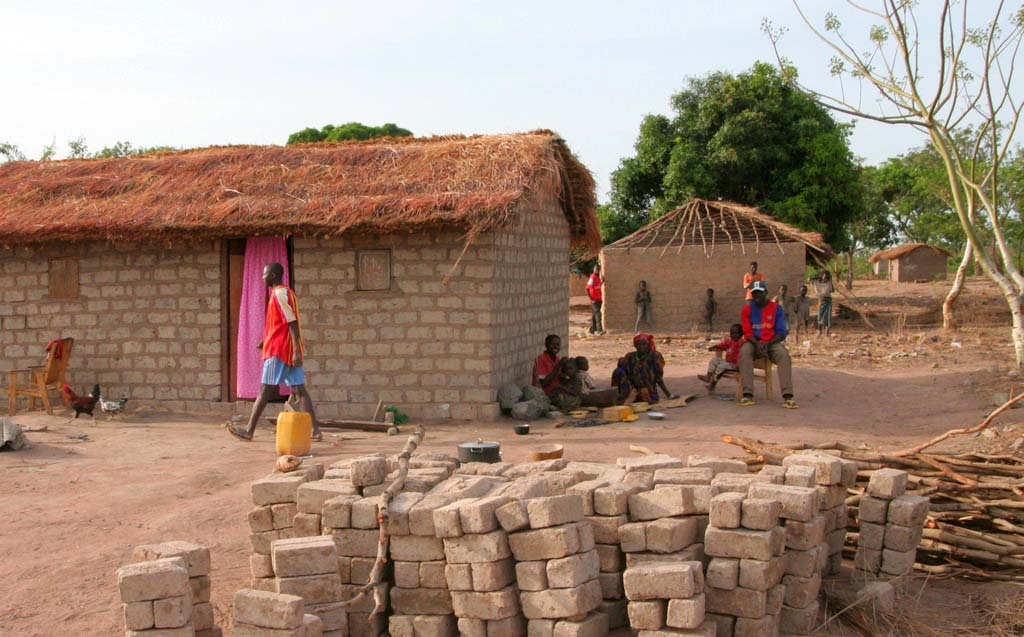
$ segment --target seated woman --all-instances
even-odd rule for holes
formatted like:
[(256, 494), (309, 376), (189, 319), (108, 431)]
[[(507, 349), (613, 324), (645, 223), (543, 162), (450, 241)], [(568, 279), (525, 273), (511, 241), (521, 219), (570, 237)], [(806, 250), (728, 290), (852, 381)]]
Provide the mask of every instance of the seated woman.
[(572, 358), (566, 358), (559, 361), (552, 372), (548, 375), (542, 387), (555, 408), (564, 412), (572, 411), (580, 408), (582, 404), (583, 388), (583, 379), (579, 374), (576, 359)]
[(612, 382), (618, 390), (620, 402), (625, 403), (640, 401), (654, 404), (660, 400), (658, 389), (662, 389), (668, 398), (675, 398), (664, 384), (663, 376), (665, 363), (663, 356), (656, 350), (653, 336), (649, 334), (639, 334), (634, 337), (633, 343), (636, 350), (619, 359), (618, 366), (613, 373)]
[(531, 384), (535, 386), (545, 388), (545, 382), (555, 369), (555, 367), (561, 360), (558, 355), (560, 351), (560, 337), (550, 333), (545, 339), (545, 351), (538, 355), (533, 366)]

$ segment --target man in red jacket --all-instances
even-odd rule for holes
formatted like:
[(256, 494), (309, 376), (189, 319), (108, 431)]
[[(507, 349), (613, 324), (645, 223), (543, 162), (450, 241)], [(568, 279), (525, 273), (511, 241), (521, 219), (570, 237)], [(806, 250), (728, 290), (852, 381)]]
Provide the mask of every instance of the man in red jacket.
[(791, 360), (788, 350), (783, 343), (788, 333), (784, 312), (780, 306), (767, 298), (767, 287), (764, 281), (757, 280), (749, 284), (753, 300), (741, 309), (741, 322), (745, 343), (740, 347), (739, 358), (739, 365), (743, 396), (738, 403), (741, 407), (754, 405), (753, 394), (753, 371), (755, 358), (768, 358), (778, 367), (778, 376), (784, 402), (783, 406), (790, 410), (799, 408), (793, 397)]
[(594, 266), (592, 273), (588, 280), (586, 287), (592, 306), (592, 316), (589, 333), (594, 334), (604, 334), (601, 312), (603, 301), (603, 280), (601, 277), (601, 268), (599, 264)]

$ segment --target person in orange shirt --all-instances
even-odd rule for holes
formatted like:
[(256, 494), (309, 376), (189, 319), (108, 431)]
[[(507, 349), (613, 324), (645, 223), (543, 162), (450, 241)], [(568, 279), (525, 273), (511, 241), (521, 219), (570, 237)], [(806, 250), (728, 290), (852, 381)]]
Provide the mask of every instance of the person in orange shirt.
[(751, 284), (755, 281), (760, 281), (764, 280), (763, 275), (758, 272), (758, 263), (754, 261), (750, 263), (749, 272), (743, 276), (743, 286), (746, 295), (745, 297), (748, 302), (752, 300)]
[(263, 268), (262, 280), (271, 290), (267, 310), (264, 338), (256, 346), (263, 352), (263, 367), (260, 392), (253, 405), (247, 428), (243, 431), (231, 425), (227, 426), (229, 433), (240, 440), (252, 441), (259, 418), (266, 405), (272, 389), (283, 383), (291, 388), (290, 405), (294, 406), (296, 402), (301, 403), (301, 410), (310, 414), (313, 422), (313, 440), (323, 440), (312, 401), (305, 387), (303, 364), (303, 349), (299, 324), (298, 308), (294, 292), (287, 286), (282, 284), (284, 269), (280, 263), (270, 263)]

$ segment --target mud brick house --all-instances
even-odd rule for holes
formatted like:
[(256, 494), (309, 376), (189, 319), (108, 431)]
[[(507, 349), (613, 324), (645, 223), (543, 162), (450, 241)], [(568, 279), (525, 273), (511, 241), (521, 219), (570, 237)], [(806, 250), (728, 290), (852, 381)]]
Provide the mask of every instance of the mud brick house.
[(947, 279), (947, 259), (953, 256), (945, 249), (921, 243), (910, 243), (874, 253), (869, 258), (869, 263), (874, 264), (874, 272), (877, 276), (897, 282), (927, 282)]
[(805, 232), (776, 220), (752, 207), (730, 202), (695, 199), (626, 237), (603, 248), (601, 258), (605, 280), (603, 313), (605, 328), (633, 331), (636, 318), (635, 294), (640, 280), (646, 280), (652, 295), (651, 316), (655, 330), (674, 331), (700, 328), (707, 288), (713, 288), (718, 302), (715, 331), (727, 331), (729, 325), (738, 321), (745, 296), (742, 281), (751, 261), (757, 261), (772, 296), (780, 285), (787, 284), (794, 295), (806, 279), (807, 264), (826, 261), (835, 255), (819, 233)]
[(547, 333), (568, 334), (566, 274), (571, 246), (595, 253), (600, 247), (592, 176), (555, 133), (537, 133), (266, 147), (220, 147), (110, 159), (0, 164), (0, 352), (6, 369), (39, 364), (45, 344), (58, 336), (76, 338), (68, 379), (80, 390), (98, 382), (112, 398), (125, 391), (136, 401), (182, 410), (245, 410), (243, 374), (251, 380), (255, 344), (261, 334), (266, 290), (254, 279), (270, 255), (279, 254), (299, 301), (310, 389), (323, 417), (368, 417), (380, 399), (415, 417), (489, 418), (497, 412), (496, 391), (506, 381), (528, 382), (531, 365)]

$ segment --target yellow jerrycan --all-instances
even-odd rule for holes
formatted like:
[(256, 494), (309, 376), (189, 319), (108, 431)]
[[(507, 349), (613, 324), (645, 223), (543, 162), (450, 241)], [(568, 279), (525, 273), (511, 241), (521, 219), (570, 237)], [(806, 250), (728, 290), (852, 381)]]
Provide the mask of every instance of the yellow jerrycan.
[(276, 446), (278, 456), (287, 455), (303, 456), (308, 454), (311, 446), (312, 424), (312, 417), (308, 412), (284, 411), (278, 415), (276, 430)]

